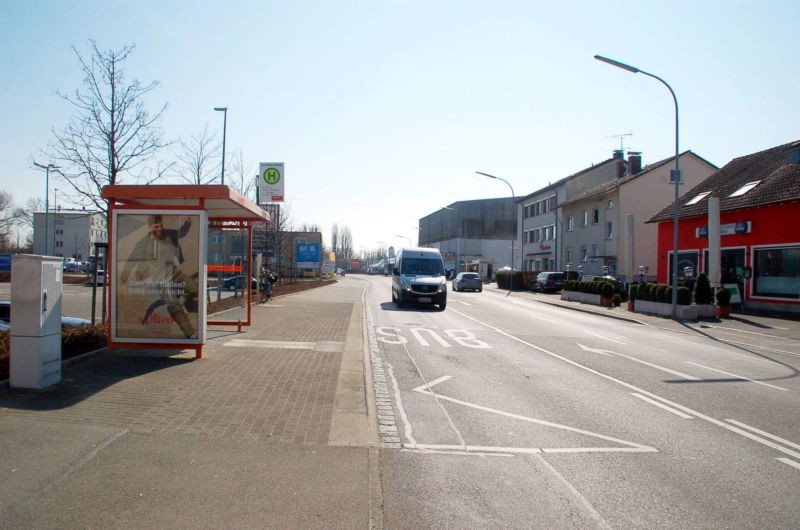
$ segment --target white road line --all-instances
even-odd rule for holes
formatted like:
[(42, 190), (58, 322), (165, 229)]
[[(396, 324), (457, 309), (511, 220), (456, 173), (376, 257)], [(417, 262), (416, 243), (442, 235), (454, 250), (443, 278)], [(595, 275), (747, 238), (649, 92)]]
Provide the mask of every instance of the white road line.
[(654, 449), (645, 447), (581, 447), (559, 448), (538, 448), (516, 447), (470, 446), (470, 445), (465, 446), (434, 444), (404, 444), (404, 448), (411, 449), (418, 449), (426, 451), (458, 451), (492, 453), (530, 454), (584, 453), (617, 452), (658, 452)]
[(778, 445), (766, 439), (752, 434), (740, 428), (728, 424), (722, 421), (661, 397), (636, 386), (595, 370), (565, 357), (549, 351), (501, 330), (487, 323), (460, 312), (453, 310), (453, 311), (490, 329), (506, 337), (526, 345), (545, 354), (612, 382), (672, 406), (696, 417), (733, 432), (800, 460), (800, 453), (795, 452)]
[(785, 391), (789, 391), (788, 389), (777, 386), (771, 384), (748, 378), (725, 371), (707, 366), (702, 364), (693, 362), (688, 360), (687, 363), (696, 366), (720, 373), (726, 375), (765, 386), (779, 390)]
[[(757, 332), (726, 327), (725, 326), (707, 325), (708, 328), (720, 329), (738, 332), (743, 333), (759, 335), (767, 337), (780, 339), (784, 337)], [(784, 328), (780, 327), (770, 326), (771, 329), (782, 330), (788, 330), (788, 328)]]
[(631, 395), (644, 401), (661, 408), (682, 418), (687, 419), (692, 419), (692, 416), (683, 413), (677, 410), (637, 393), (631, 393)]
[(800, 463), (791, 460), (787, 458), (777, 458), (777, 460), (781, 462), (791, 466), (795, 468), (800, 469)]
[(655, 448), (597, 433), (592, 432), (561, 424), (524, 416), (479, 405), (428, 391), (424, 391), (423, 393), (431, 395), (439, 399), (451, 402), (479, 410), (527, 422), (559, 429), (616, 443), (645, 452), (658, 452)]
[(760, 430), (756, 428), (733, 419), (727, 419), (725, 420), (740, 427), (744, 428), (761, 435), (779, 442), (790, 447), (800, 450), (800, 444), (797, 444), (767, 432)]
[(582, 328), (581, 330), (589, 334), (599, 338), (619, 344), (623, 345), (627, 344), (618, 340), (607, 337)]
[(411, 424), (404, 409), (400, 395), (399, 386), (393, 372), (393, 367), (388, 361), (384, 360), (385, 363), (395, 391), (395, 401), (394, 403), (400, 415), (404, 425), (404, 433), (409, 442), (413, 444), (416, 443), (413, 437), (413, 432)]
[(413, 389), (413, 391), (420, 392), (428, 390), (434, 386), (447, 380), (453, 376), (445, 375), (430, 382), (419, 386)]

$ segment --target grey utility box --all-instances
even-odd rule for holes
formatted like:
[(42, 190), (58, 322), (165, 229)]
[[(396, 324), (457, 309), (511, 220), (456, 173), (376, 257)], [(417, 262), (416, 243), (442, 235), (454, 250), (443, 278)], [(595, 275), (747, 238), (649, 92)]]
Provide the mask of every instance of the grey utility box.
[(14, 255), (12, 259), (11, 286), (11, 333), (10, 386), (16, 388), (41, 389), (61, 382), (61, 325), (62, 277), (63, 258), (33, 255)]

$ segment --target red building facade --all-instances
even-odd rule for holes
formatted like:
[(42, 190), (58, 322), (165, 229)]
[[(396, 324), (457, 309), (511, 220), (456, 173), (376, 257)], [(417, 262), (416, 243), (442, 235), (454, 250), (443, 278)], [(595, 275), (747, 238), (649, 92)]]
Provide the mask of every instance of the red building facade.
[[(719, 198), (720, 213), (721, 283), (737, 288), (741, 295), (741, 302), (748, 308), (800, 312), (800, 140), (734, 159), (681, 197), (679, 211), (678, 277), (708, 271), (708, 197)], [(647, 222), (658, 222), (658, 247), (657, 278), (667, 284), (672, 276), (673, 230), (673, 212), (671, 204)]]

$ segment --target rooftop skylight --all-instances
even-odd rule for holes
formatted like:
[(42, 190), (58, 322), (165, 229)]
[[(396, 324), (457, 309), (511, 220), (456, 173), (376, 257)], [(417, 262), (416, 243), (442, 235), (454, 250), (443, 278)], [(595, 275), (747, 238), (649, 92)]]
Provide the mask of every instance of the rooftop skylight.
[(692, 199), (688, 202), (686, 204), (687, 206), (696, 204), (706, 197), (711, 193), (710, 191), (706, 191), (699, 194)]
[(729, 197), (736, 197), (744, 195), (758, 185), (762, 181), (760, 180), (757, 181), (749, 182), (730, 195)]

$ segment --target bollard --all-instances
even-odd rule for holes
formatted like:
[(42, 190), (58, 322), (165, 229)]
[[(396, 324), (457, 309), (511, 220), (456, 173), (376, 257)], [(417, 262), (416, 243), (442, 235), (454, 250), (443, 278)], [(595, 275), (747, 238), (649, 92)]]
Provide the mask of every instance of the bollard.
[(238, 321), (237, 328), (237, 330), (240, 334), (242, 330), (242, 322), (240, 318)]

